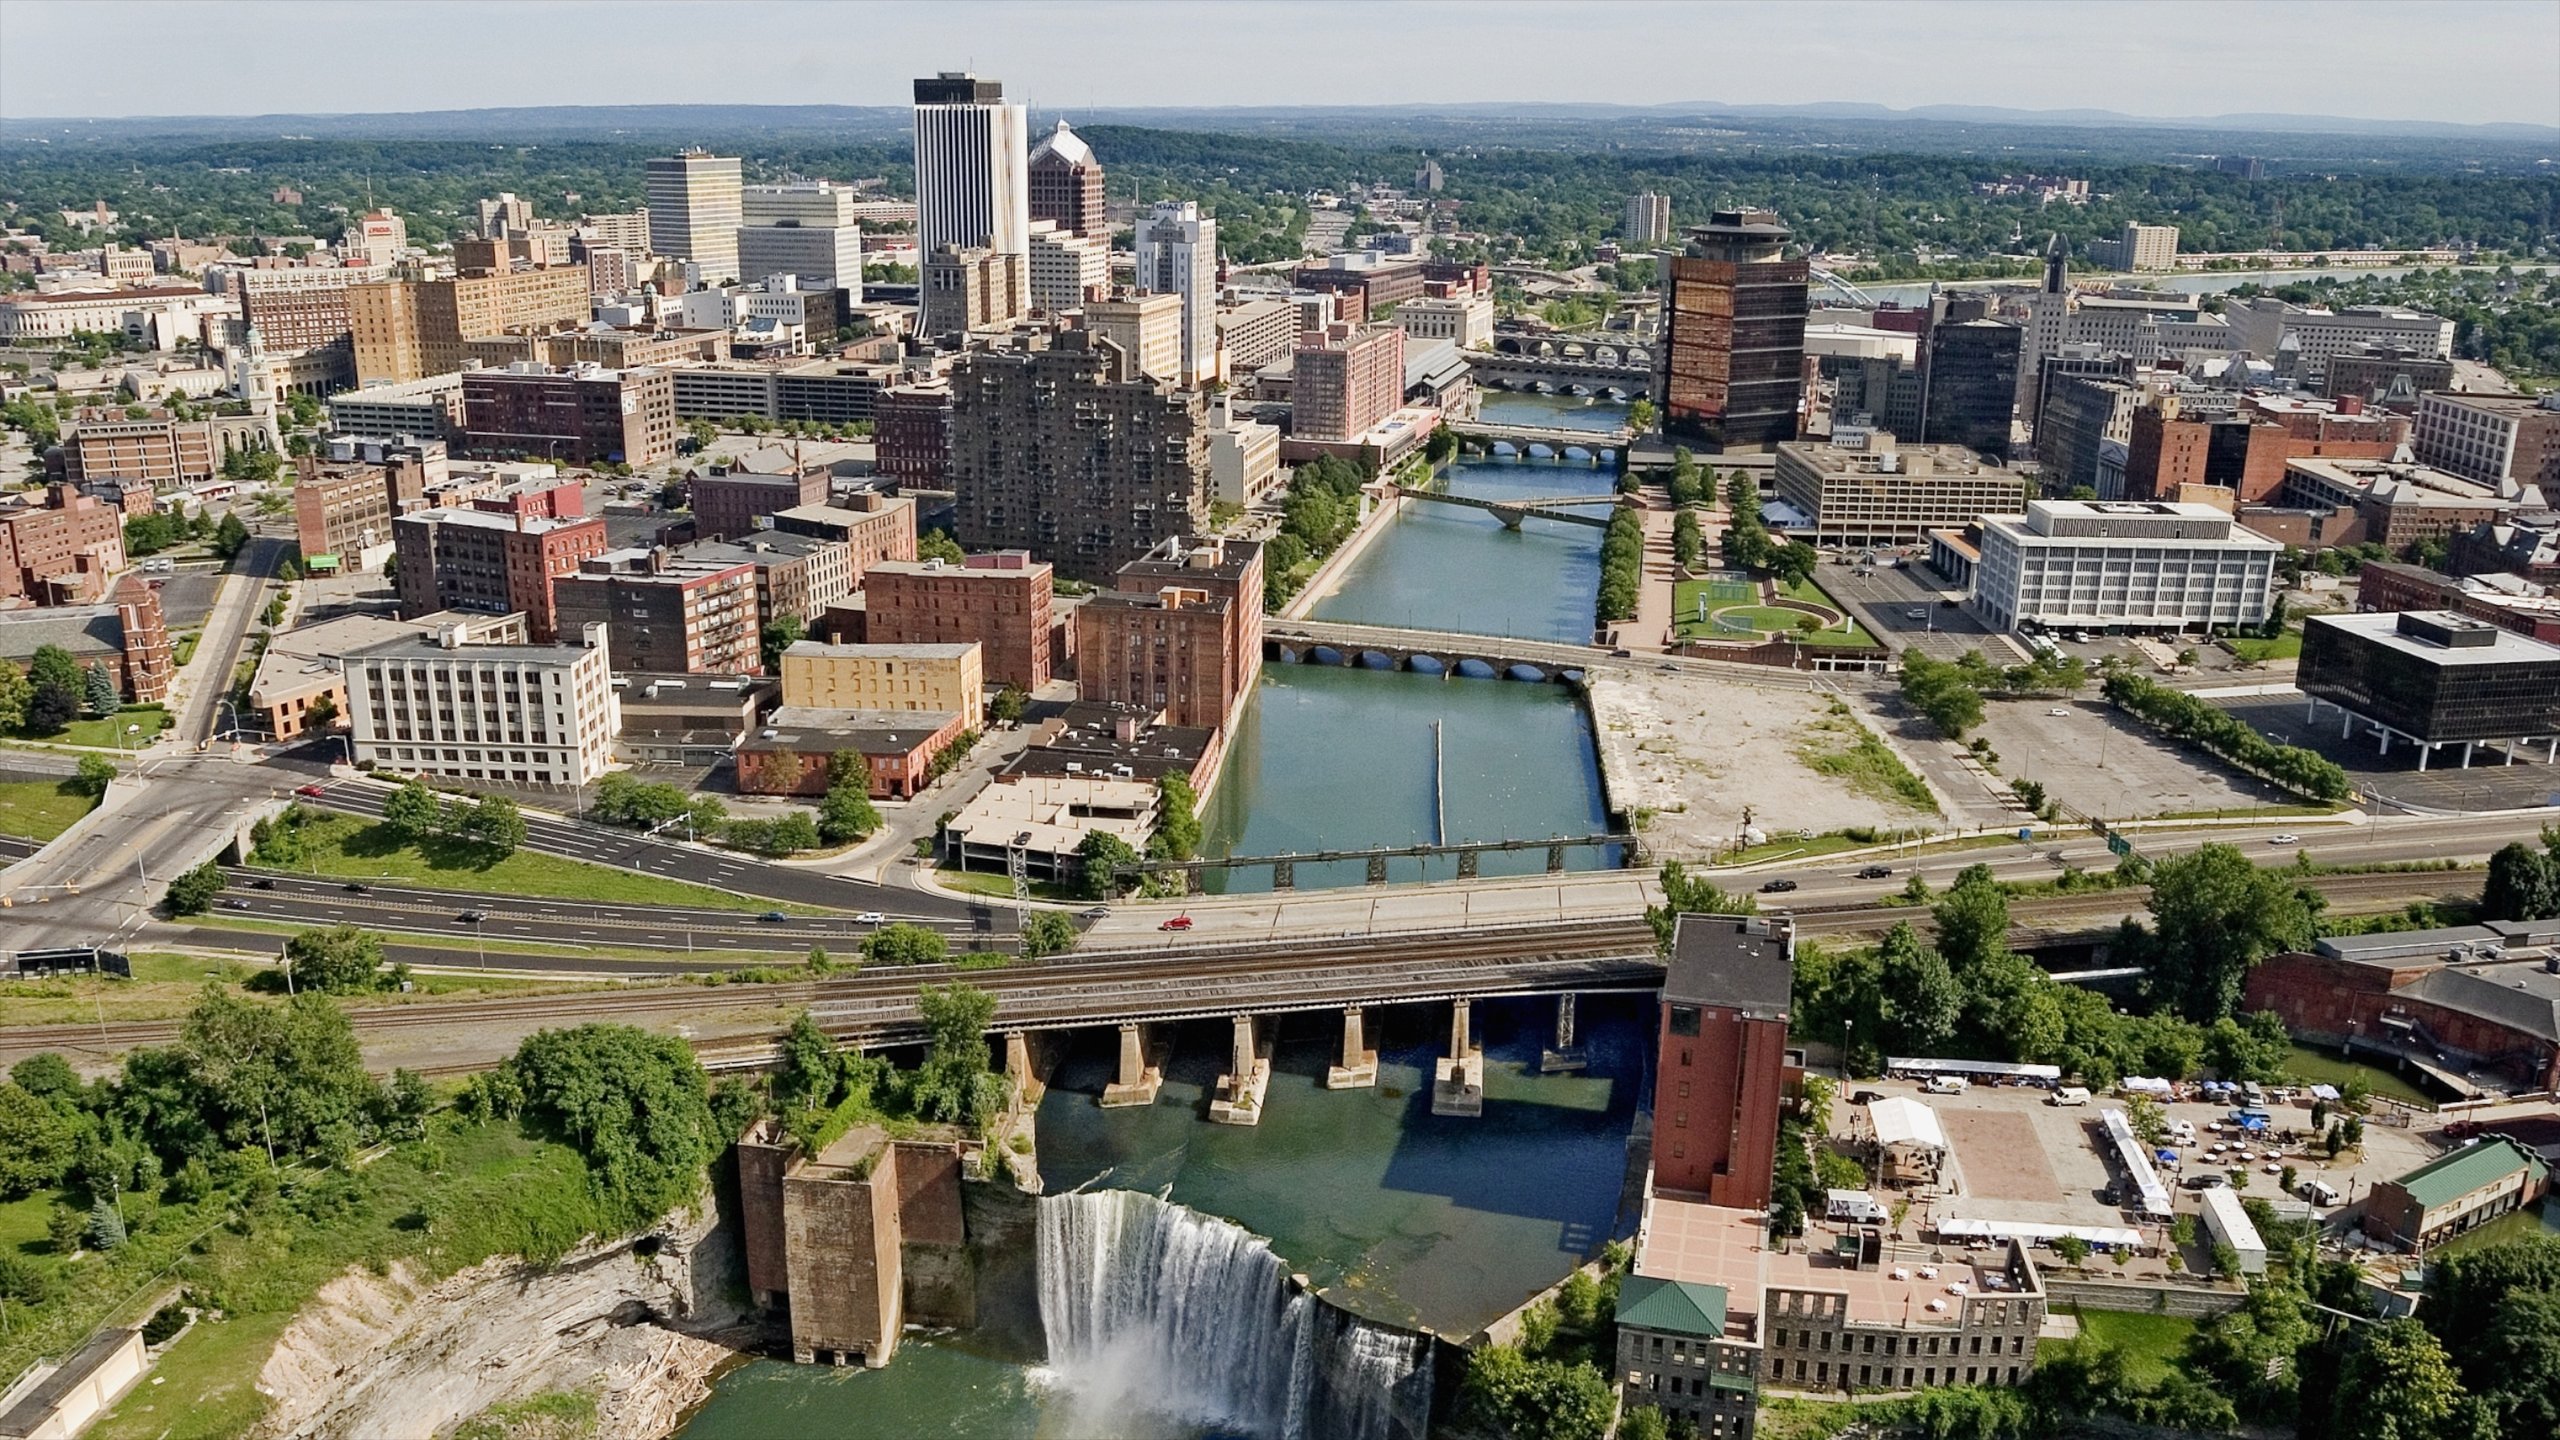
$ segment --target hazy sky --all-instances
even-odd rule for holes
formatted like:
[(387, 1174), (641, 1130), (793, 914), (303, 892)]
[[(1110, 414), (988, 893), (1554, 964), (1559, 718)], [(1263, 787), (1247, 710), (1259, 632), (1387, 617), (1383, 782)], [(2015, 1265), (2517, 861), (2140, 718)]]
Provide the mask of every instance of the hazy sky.
[(518, 105), (662, 102), (905, 104), (911, 76), (964, 67), (1005, 81), (1009, 96), (1046, 107), (1534, 100), (1953, 103), (2175, 116), (2257, 112), (2560, 125), (2560, 4), (2550, 0), (2148, 0), (1796, 0), (1792, 3), (1622, 3), (1618, 0), (1319, 0), (823, 3), (819, 0), (503, 0), (293, 0), (0, 0), (0, 114), (23, 116), (384, 112)]

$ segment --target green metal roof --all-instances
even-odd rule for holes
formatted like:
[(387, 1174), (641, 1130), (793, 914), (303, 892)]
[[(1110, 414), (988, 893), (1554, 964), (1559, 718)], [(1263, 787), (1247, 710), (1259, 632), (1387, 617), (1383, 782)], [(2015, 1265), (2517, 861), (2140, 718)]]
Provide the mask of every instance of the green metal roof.
[(2430, 1207), (2446, 1204), (2524, 1168), (2540, 1174), (2546, 1168), (2535, 1153), (2503, 1135), (2484, 1138), (2404, 1175), (2396, 1182), (2419, 1204)]
[(1617, 1310), (1617, 1323), (1649, 1330), (1714, 1338), (1724, 1335), (1727, 1297), (1724, 1287), (1630, 1275), (1622, 1281)]

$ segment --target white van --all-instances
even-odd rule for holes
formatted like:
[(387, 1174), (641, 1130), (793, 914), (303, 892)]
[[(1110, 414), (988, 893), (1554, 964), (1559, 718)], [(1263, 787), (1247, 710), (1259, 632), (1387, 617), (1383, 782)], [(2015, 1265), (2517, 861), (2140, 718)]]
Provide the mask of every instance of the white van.
[(2341, 1193), (2325, 1182), (2315, 1179), (2306, 1179), (2297, 1186), (2297, 1193), (2304, 1199), (2320, 1207), (2333, 1207), (2339, 1203)]
[(2052, 1097), (2050, 1104), (2066, 1107), (2087, 1105), (2091, 1099), (2091, 1093), (2089, 1089), (2079, 1086), (2065, 1086), (2058, 1089)]
[(1923, 1089), (1928, 1093), (1940, 1095), (1961, 1095), (1969, 1089), (1969, 1082), (1962, 1077), (1946, 1075), (1937, 1075), (1929, 1078), (1925, 1083)]

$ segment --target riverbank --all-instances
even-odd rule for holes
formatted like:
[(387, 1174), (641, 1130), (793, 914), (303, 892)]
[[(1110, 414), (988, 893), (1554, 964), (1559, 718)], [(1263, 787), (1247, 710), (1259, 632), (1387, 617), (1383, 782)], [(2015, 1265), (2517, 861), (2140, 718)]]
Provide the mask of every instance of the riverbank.
[(1271, 619), (1306, 619), (1314, 605), (1338, 591), (1360, 556), (1407, 506), (1420, 502), (1391, 491), (1382, 503), (1373, 504), (1364, 518), (1309, 579), (1305, 586)]

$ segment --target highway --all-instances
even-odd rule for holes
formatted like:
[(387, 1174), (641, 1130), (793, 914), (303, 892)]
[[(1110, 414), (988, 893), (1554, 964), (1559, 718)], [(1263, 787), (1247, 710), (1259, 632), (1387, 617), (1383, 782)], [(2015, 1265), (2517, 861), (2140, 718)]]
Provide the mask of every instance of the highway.
[(133, 776), (117, 782), (133, 789), (112, 811), (76, 826), (57, 841), (0, 872), (0, 898), (7, 899), (7, 950), (110, 943), (146, 923), (172, 877), (218, 852), (245, 813), (282, 797), (290, 779), (219, 751), (203, 754), (187, 751), (154, 753)]

